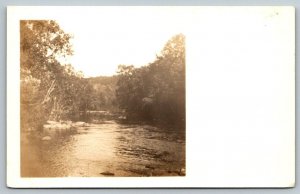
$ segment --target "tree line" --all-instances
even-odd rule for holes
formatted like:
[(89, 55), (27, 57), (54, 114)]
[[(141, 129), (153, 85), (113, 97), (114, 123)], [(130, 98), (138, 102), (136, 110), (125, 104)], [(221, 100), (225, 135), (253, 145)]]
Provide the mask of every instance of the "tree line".
[(20, 20), (20, 72), (21, 96), (20, 100), (21, 108), (21, 129), (41, 129), (43, 124), (48, 120), (80, 120), (88, 110), (102, 110), (104, 109), (114, 111), (121, 110), (128, 120), (144, 120), (154, 122), (181, 123), (185, 123), (185, 39), (184, 35), (180, 34), (173, 37), (167, 42), (161, 52), (156, 58), (156, 60), (143, 67), (135, 68), (131, 65), (119, 65), (118, 74), (111, 77), (84, 78), (83, 73), (75, 70), (71, 64), (66, 65), (62, 65), (58, 59), (73, 55), (72, 46), (70, 42), (72, 36), (64, 32), (56, 22), (51, 20)]
[(116, 95), (120, 108), (124, 110), (131, 121), (136, 119), (162, 123), (185, 124), (185, 36), (182, 34), (178, 34), (171, 38), (166, 44), (154, 62), (152, 62), (145, 66), (139, 68), (135, 68), (131, 65), (119, 65), (118, 71), (119, 79), (117, 83)]

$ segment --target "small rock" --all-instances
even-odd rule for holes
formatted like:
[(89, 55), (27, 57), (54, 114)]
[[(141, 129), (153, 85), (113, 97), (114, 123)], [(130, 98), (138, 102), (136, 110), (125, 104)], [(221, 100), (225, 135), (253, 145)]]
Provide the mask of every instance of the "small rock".
[(162, 158), (167, 156), (171, 154), (170, 153), (166, 151), (162, 151), (164, 152), (161, 152), (155, 155), (154, 158)]
[(51, 137), (49, 136), (45, 136), (41, 139), (44, 141), (48, 141), (51, 140)]
[(181, 176), (185, 176), (186, 174), (185, 168), (181, 168), (179, 172), (180, 177)]
[(42, 126), (44, 127), (42, 128), (47, 129), (51, 129), (52, 125), (48, 124), (46, 124)]
[(108, 176), (114, 176), (114, 173), (107, 171), (101, 173), (100, 174)]
[(152, 170), (155, 169), (153, 166), (149, 165), (145, 165), (145, 168), (152, 169)]
[(52, 121), (48, 120), (47, 123), (50, 124), (57, 124), (57, 122), (56, 121)]
[(84, 122), (76, 122), (72, 124), (74, 125), (72, 126), (77, 127), (83, 127), (87, 124)]
[(89, 124), (87, 123), (85, 123), (81, 126), (84, 127), (89, 127)]

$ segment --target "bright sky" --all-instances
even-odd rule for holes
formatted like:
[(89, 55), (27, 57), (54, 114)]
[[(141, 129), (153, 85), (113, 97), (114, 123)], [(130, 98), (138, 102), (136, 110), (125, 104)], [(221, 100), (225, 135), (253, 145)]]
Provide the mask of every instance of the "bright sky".
[(155, 60), (156, 55), (161, 51), (165, 43), (174, 35), (183, 32), (185, 22), (182, 15), (175, 9), (168, 11), (165, 9), (147, 9), (135, 8), (127, 9), (121, 8), (91, 9), (87, 12), (83, 12), (82, 8), (79, 10), (74, 8), (68, 12), (57, 12), (56, 20), (64, 31), (73, 35), (74, 37), (72, 41), (74, 51), (74, 55), (65, 62), (70, 63), (79, 71), (82, 71), (86, 77), (104, 75), (112, 75), (116, 73), (117, 67), (120, 64), (139, 66), (145, 65)]

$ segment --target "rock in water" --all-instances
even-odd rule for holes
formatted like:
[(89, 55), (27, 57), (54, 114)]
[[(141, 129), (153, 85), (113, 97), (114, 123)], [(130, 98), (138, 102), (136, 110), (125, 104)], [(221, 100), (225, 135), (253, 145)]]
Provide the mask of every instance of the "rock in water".
[(51, 140), (51, 137), (50, 136), (46, 136), (42, 138), (43, 141), (47, 141)]
[(85, 126), (85, 122), (76, 122), (72, 125), (75, 127), (84, 127)]
[(181, 176), (185, 176), (186, 174), (185, 168), (181, 168), (179, 174)]
[(53, 124), (57, 124), (57, 122), (56, 121), (52, 121), (48, 120), (47, 123), (48, 124), (52, 125)]
[(108, 176), (114, 176), (114, 173), (107, 171), (101, 173), (100, 174)]
[(42, 126), (44, 127), (42, 128), (47, 129), (51, 129), (52, 125), (48, 124), (46, 124)]
[(146, 168), (153, 170), (156, 168), (150, 165), (145, 165), (145, 169)]

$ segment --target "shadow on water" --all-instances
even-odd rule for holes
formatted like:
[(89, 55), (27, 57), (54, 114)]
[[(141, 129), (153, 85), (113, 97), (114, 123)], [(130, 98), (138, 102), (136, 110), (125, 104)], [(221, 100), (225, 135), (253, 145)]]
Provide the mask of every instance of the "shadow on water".
[(51, 134), (47, 140), (41, 138), (46, 134), (27, 134), (25, 138), (22, 138), (21, 147), (21, 172), (23, 177), (55, 177), (78, 176), (82, 177), (111, 176), (185, 176), (185, 130), (181, 129), (157, 127), (149, 125), (135, 124), (122, 124), (111, 120), (101, 121), (102, 122), (91, 123), (84, 127), (77, 127), (69, 131), (57, 132)]
[[(177, 130), (166, 130), (151, 126), (147, 125), (131, 125), (133, 126), (127, 125), (129, 126), (122, 126), (118, 131), (119, 135), (118, 136), (117, 155), (118, 155), (125, 160), (129, 161), (129, 165), (124, 167), (128, 170), (142, 176), (158, 176), (163, 175), (168, 176), (181, 175), (185, 174), (182, 171), (185, 165), (185, 148), (184, 137), (179, 134)], [(131, 164), (137, 164), (133, 166)]]

